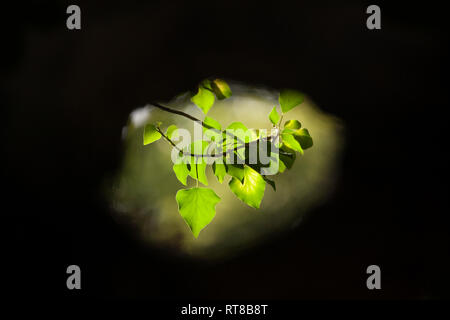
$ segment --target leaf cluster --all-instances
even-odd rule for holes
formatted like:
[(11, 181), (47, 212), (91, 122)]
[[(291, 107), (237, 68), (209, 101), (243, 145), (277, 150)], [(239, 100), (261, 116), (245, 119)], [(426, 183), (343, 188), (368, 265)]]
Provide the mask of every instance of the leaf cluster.
[[(268, 135), (259, 130), (248, 129), (242, 122), (234, 122), (224, 129), (218, 121), (206, 115), (217, 99), (222, 100), (232, 96), (232, 92), (228, 84), (222, 79), (206, 79), (199, 84), (197, 92), (191, 96), (191, 100), (205, 115), (202, 121), (204, 136), (208, 139), (193, 141), (191, 145), (180, 150), (174, 142), (178, 135), (176, 126), (171, 124), (164, 131), (161, 127), (162, 123), (148, 124), (144, 127), (143, 144), (148, 145), (163, 138), (179, 151), (178, 156), (173, 166), (173, 170), (177, 178), (183, 185), (187, 186), (189, 177), (196, 182), (196, 187), (178, 190), (176, 197), (179, 211), (195, 237), (211, 222), (215, 215), (215, 208), (221, 199), (211, 188), (199, 187), (199, 183), (208, 186), (206, 171), (207, 167), (211, 166), (213, 172), (219, 183), (223, 183), (230, 176), (228, 185), (232, 193), (248, 206), (259, 209), (264, 196), (267, 183), (276, 191), (276, 183), (267, 176), (280, 174), (291, 168), (296, 160), (296, 153), (303, 155), (304, 151), (313, 146), (313, 141), (307, 129), (302, 127), (301, 123), (297, 120), (288, 120), (283, 123), (283, 118), (285, 114), (303, 102), (304, 98), (303, 94), (295, 90), (288, 89), (282, 90), (279, 95), (279, 106), (274, 106), (268, 117), (276, 134)], [(253, 159), (249, 151), (265, 145), (266, 154), (265, 163), (258, 153), (258, 159)], [(168, 107), (160, 107), (170, 112)], [(173, 113), (180, 114), (179, 110)]]

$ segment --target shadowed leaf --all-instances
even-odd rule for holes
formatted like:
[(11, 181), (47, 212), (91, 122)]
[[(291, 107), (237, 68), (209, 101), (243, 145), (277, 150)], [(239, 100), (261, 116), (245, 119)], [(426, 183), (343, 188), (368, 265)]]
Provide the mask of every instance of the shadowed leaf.
[(281, 108), (283, 113), (285, 113), (292, 109), (298, 105), (303, 102), (304, 99), (303, 94), (295, 90), (287, 89), (285, 89), (280, 92), (279, 101)]
[(211, 86), (215, 94), (219, 100), (225, 99), (230, 97), (232, 94), (231, 90), (227, 83), (224, 80), (220, 79), (216, 79), (211, 82)]

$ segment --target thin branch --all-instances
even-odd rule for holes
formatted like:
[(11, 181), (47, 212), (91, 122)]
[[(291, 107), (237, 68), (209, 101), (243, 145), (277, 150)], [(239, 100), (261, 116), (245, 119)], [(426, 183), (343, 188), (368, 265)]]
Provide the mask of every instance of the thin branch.
[[(180, 115), (189, 119), (193, 121), (200, 122), (203, 127), (214, 130), (220, 133), (220, 131), (214, 128), (193, 116), (184, 112), (170, 108), (154, 102), (150, 102), (150, 104), (164, 111), (175, 114)], [(157, 131), (174, 147), (180, 152), (181, 152), (185, 155), (196, 157), (213, 157), (217, 158), (221, 157), (227, 157), (227, 151), (225, 151), (221, 154), (211, 155), (201, 155), (197, 154), (187, 153), (179, 149), (172, 140), (167, 137), (158, 127)], [(240, 138), (225, 130), (226, 134), (229, 135), (239, 141), (242, 145), (237, 147), (232, 150), (235, 151), (247, 147), (251, 143), (256, 143), (261, 140), (271, 141), (272, 138), (276, 138), (279, 134), (278, 132), (276, 136), (270, 136), (263, 138), (257, 139), (257, 140), (245, 143)], [(279, 154), (290, 155), (292, 153), (287, 153), (279, 149)]]
[[(175, 114), (180, 115), (189, 119), (196, 122), (200, 122), (203, 127), (207, 129), (210, 129), (216, 132), (220, 133), (220, 131), (205, 123), (199, 119), (191, 115), (181, 111), (170, 108), (154, 102), (152, 102), (148, 103), (164, 111)], [(225, 131), (227, 135), (229, 135), (236, 139), (241, 143), (245, 143), (241, 139), (226, 131)]]
[(204, 123), (204, 122), (197, 118), (191, 115), (184, 112), (167, 107), (163, 106), (160, 104), (154, 102), (150, 102), (150, 104), (164, 111), (175, 114), (183, 116), (193, 121), (200, 122), (202, 126), (208, 129), (214, 129), (213, 127)]
[[(216, 158), (225, 157), (230, 153), (246, 147), (251, 143), (257, 143), (260, 139), (238, 146), (230, 150), (224, 151), (224, 152), (212, 155), (208, 154), (195, 154), (181, 150), (172, 140), (165, 135), (159, 127), (155, 128), (162, 136), (165, 140), (169, 142), (172, 146), (178, 150), (178, 151), (183, 153), (183, 156), (189, 156), (198, 158), (202, 157), (211, 158)], [(279, 149), (279, 153), (282, 154), (287, 155), (291, 155), (291, 153), (287, 153)], [(266, 138), (261, 138), (269, 141), (273, 136), (270, 136)]]

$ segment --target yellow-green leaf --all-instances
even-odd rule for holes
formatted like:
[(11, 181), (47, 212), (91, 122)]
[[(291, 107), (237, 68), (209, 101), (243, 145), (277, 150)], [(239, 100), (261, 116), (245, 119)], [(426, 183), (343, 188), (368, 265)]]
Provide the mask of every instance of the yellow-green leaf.
[(202, 110), (204, 114), (207, 114), (210, 109), (213, 105), (215, 100), (215, 97), (211, 89), (210, 90), (211, 87), (207, 81), (204, 81), (203, 83), (199, 85), (197, 94), (192, 97), (191, 101), (195, 104)]
[(195, 237), (197, 238), (201, 230), (211, 222), (215, 215), (215, 207), (220, 200), (220, 197), (216, 195), (212, 189), (204, 188), (192, 188), (190, 189), (182, 189), (177, 192), (176, 197), (179, 212), (190, 228)]
[(265, 187), (266, 183), (260, 174), (256, 171), (248, 166), (244, 166), (244, 174), (243, 183), (237, 179), (233, 177), (231, 181), (229, 182), (229, 186), (233, 193), (242, 201), (248, 205), (254, 208), (258, 209), (262, 200), (264, 195)]
[(284, 128), (295, 130), (300, 129), (301, 127), (301, 123), (297, 120), (289, 120), (285, 122)]
[(183, 185), (187, 185), (187, 178), (190, 172), (187, 165), (183, 160), (183, 159), (184, 158), (179, 156), (173, 166), (173, 170), (177, 178)]
[(213, 171), (219, 182), (220, 183), (222, 183), (227, 172), (226, 169), (226, 165), (222, 162), (217, 160), (212, 164)]
[(277, 111), (275, 105), (269, 115), (269, 119), (273, 125), (277, 125), (280, 120), (280, 116)]
[(151, 124), (147, 124), (144, 129), (143, 138), (143, 144), (146, 145), (158, 140), (161, 138), (161, 135), (157, 130), (155, 126)]
[(281, 135), (284, 146), (285, 145), (290, 148), (303, 154), (303, 150), (301, 147), (300, 143), (297, 141), (292, 133), (282, 133)]
[(177, 130), (176, 132), (177, 128), (176, 125), (171, 125), (167, 128), (166, 132), (166, 136), (170, 139), (175, 138), (178, 136)]

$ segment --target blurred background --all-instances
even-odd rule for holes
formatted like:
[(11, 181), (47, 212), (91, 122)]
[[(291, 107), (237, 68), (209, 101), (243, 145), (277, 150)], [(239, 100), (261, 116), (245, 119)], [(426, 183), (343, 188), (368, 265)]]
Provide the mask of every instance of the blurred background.
[[(172, 146), (162, 139), (156, 143), (144, 147), (142, 141), (144, 126), (148, 123), (162, 122), (161, 128), (164, 130), (173, 123), (191, 133), (191, 139), (195, 139), (193, 121), (155, 108), (150, 105), (133, 110), (126, 125), (122, 130), (124, 147), (123, 164), (114, 177), (105, 179), (105, 192), (117, 221), (127, 224), (134, 224), (134, 234), (145, 242), (160, 248), (165, 248), (175, 255), (183, 255), (202, 260), (226, 259), (271, 238), (275, 234), (291, 230), (299, 225), (307, 213), (327, 200), (334, 187), (340, 168), (341, 151), (344, 145), (343, 133), (344, 125), (336, 118), (323, 113), (308, 100), (284, 115), (283, 123), (290, 119), (300, 119), (303, 127), (308, 129), (315, 142), (314, 148), (306, 149), (303, 157), (299, 155), (291, 169), (275, 176), (267, 176), (274, 181), (279, 192), (275, 192), (270, 186), (266, 185), (262, 207), (257, 210), (241, 202), (228, 187), (229, 177), (220, 185), (211, 168), (206, 170), (208, 185), (221, 199), (216, 208), (216, 215), (210, 225), (202, 230), (200, 237), (195, 238), (187, 225), (178, 212), (175, 196), (179, 189), (186, 188), (177, 179), (172, 169), (173, 163), (171, 159)], [(278, 92), (272, 92), (266, 89), (257, 89), (228, 81), (234, 95), (228, 99), (216, 102), (213, 108), (208, 112), (208, 116), (220, 120), (224, 129), (236, 121), (243, 121), (248, 128), (268, 130), (269, 134), (272, 126), (267, 117), (274, 105), (278, 105)], [(183, 111), (200, 119), (204, 118), (202, 111), (190, 101), (190, 94), (183, 94), (165, 103), (166, 106)], [(196, 185), (193, 179), (188, 178), (188, 188)]]
[[(98, 297), (170, 299), (406, 299), (426, 299), (448, 297), (449, 261), (448, 206), (448, 154), (445, 137), (448, 101), (445, 84), (448, 67), (444, 9), (437, 3), (418, 4), (408, 1), (381, 4), (382, 30), (370, 31), (366, 27), (368, 1), (277, 1), (270, 4), (252, 2), (78, 1), (82, 15), (82, 30), (70, 31), (65, 27), (69, 2), (48, 0), (4, 5), (1, 24), (3, 55), (1, 60), (2, 128), (4, 151), (2, 170), (4, 228), (6, 237), (6, 284), (10, 297)], [(304, 126), (311, 129), (316, 146), (295, 162), (297, 175), (315, 174), (307, 190), (302, 189), (296, 201), (280, 211), (272, 207), (269, 187), (262, 206), (267, 212), (252, 213), (251, 230), (268, 230), (269, 217), (283, 226), (270, 234), (254, 233), (263, 242), (239, 242), (245, 249), (230, 248), (234, 253), (220, 259), (200, 259), (206, 248), (171, 246), (166, 233), (157, 239), (146, 239), (146, 210), (123, 215), (111, 205), (111, 188), (126, 167), (129, 147), (121, 138), (130, 113), (152, 101), (171, 101), (177, 94), (194, 89), (200, 80), (210, 76), (223, 77), (247, 87), (266, 89), (269, 96), (281, 88), (295, 88), (309, 95), (307, 107), (296, 111)], [(75, 292), (66, 290), (66, 267), (72, 263), (82, 267), (82, 290)], [(220, 222), (224, 207), (205, 231), (205, 238), (222, 244), (227, 221)], [(366, 268), (373, 263), (382, 269), (382, 291), (366, 290)], [(150, 226), (156, 230), (175, 230), (183, 221), (175, 215), (173, 220)], [(150, 202), (153, 190), (135, 196), (146, 201), (139, 209), (162, 205)], [(263, 103), (245, 108), (259, 108), (257, 118), (267, 116), (268, 106)], [(169, 174), (165, 189), (176, 183), (173, 173), (161, 167), (161, 175)], [(125, 191), (128, 204), (135, 191)], [(291, 183), (280, 180), (280, 189)]]

